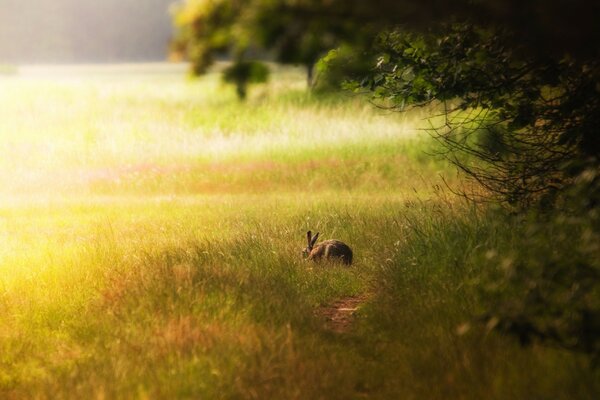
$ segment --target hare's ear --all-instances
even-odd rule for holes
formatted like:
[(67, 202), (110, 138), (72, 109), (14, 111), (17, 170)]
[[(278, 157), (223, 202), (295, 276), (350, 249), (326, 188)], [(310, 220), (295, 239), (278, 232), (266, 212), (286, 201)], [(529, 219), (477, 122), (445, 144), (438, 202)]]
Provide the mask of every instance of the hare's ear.
[(311, 242), (312, 234), (310, 230), (308, 231), (307, 232), (307, 243), (309, 247), (311, 246)]
[(314, 236), (310, 242), (310, 246), (313, 247), (314, 247), (315, 244), (318, 238), (319, 234), (319, 232), (317, 232), (315, 236)]

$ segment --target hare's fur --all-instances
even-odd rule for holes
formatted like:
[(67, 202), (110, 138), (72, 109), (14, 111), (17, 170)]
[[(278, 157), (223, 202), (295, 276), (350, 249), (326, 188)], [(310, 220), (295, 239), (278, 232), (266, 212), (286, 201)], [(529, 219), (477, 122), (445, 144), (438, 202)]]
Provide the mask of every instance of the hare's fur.
[(308, 257), (309, 260), (318, 261), (324, 260), (339, 261), (347, 265), (352, 264), (353, 257), (353, 253), (350, 247), (341, 241), (335, 240), (327, 240), (317, 244), (316, 243), (319, 233), (317, 233), (313, 238), (310, 231), (307, 232), (308, 247), (304, 250), (304, 254)]

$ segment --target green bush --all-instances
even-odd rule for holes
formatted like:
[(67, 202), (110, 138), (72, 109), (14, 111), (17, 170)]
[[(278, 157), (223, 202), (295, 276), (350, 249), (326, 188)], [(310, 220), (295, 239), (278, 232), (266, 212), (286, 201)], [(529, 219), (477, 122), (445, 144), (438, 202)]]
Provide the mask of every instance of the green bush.
[(595, 174), (589, 170), (571, 189), (572, 196), (562, 204), (562, 210), (548, 215), (543, 214), (523, 219), (519, 224), (523, 227), (514, 232), (513, 248), (488, 250), (482, 262), (491, 263), (494, 268), (488, 276), (488, 283), (485, 288), (485, 296), (489, 299), (487, 320), (488, 327), (516, 335), (523, 344), (540, 341), (589, 355), (596, 364), (600, 359), (600, 211), (588, 203), (589, 194), (597, 184)]
[(362, 51), (349, 46), (342, 46), (328, 52), (327, 55), (320, 59), (316, 65), (316, 79), (313, 88), (318, 91), (337, 91), (343, 88), (345, 81), (360, 80), (369, 73), (375, 63), (375, 57), (366, 51)]

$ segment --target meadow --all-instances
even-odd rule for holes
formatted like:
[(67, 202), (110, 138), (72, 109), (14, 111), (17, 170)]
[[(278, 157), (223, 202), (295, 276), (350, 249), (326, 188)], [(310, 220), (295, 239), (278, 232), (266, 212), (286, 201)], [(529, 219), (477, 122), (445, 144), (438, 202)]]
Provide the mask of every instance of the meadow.
[[(237, 102), (233, 88), (222, 85), (216, 72), (191, 81), (180, 66), (141, 66), (24, 68), (15, 75), (0, 77), (0, 398), (141, 398), (260, 399), (544, 399), (594, 399), (600, 392), (598, 376), (582, 356), (547, 346), (522, 347), (516, 340), (477, 324), (477, 316), (487, 311), (482, 275), (503, 252), (518, 247), (524, 233), (518, 224), (499, 223), (493, 210), (466, 202), (443, 187), (463, 184), (453, 167), (432, 155), (436, 146), (422, 130), (429, 109), (398, 114), (376, 109), (364, 98), (347, 95), (316, 95), (306, 92), (302, 70), (278, 68), (270, 84), (252, 88), (247, 104)], [(308, 229), (351, 244), (356, 258), (352, 267), (306, 262), (301, 255)], [(332, 329), (323, 310), (337, 301), (351, 298), (361, 300), (348, 327)]]

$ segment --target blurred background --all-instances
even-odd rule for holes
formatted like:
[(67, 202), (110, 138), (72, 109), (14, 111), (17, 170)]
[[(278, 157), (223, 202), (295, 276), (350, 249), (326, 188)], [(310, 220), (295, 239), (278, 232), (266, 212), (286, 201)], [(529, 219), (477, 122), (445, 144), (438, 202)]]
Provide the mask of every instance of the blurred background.
[(165, 59), (169, 42), (172, 36), (172, 25), (169, 7), (173, 0), (1, 0), (0, 4), (0, 64), (69, 63), (102, 63), (132, 61), (159, 61)]

